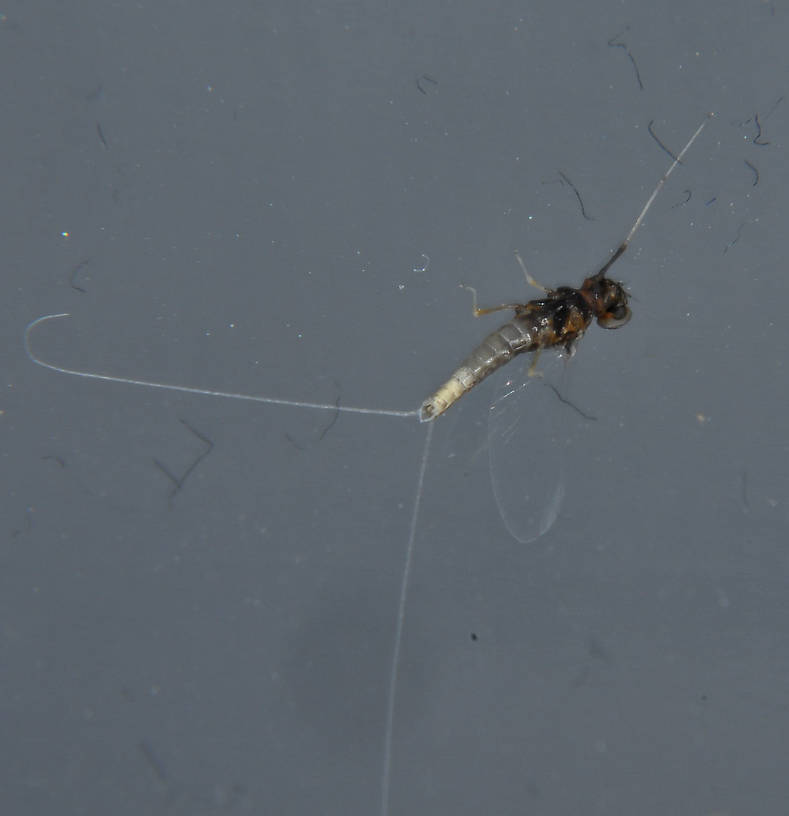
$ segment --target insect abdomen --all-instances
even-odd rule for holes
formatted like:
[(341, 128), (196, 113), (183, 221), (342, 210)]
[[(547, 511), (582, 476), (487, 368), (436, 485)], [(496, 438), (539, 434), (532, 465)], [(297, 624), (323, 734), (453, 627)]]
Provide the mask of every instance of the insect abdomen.
[(534, 350), (539, 346), (537, 326), (532, 316), (526, 315), (515, 318), (487, 336), (480, 344), (458, 367), (449, 379), (430, 397), (423, 402), (420, 412), (420, 421), (429, 421), (442, 414), (464, 394), (511, 359), (517, 354)]

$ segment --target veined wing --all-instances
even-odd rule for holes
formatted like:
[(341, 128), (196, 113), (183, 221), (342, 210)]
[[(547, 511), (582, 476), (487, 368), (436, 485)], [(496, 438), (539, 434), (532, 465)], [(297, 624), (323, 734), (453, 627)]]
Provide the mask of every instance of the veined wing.
[(540, 357), (539, 376), (527, 376), (528, 361), (518, 372), (516, 378), (506, 381), (489, 413), (489, 453), (492, 488), (504, 525), (516, 540), (522, 543), (533, 542), (549, 531), (558, 517), (565, 495), (565, 471), (568, 449), (579, 432), (593, 419), (568, 402), (564, 395), (567, 379), (567, 358), (549, 350)]

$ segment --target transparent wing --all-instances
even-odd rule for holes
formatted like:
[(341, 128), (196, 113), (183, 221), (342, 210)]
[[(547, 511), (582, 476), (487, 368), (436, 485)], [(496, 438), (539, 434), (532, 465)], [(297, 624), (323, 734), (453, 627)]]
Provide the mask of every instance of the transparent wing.
[(516, 376), (505, 382), (489, 413), (489, 452), (492, 488), (502, 520), (513, 537), (521, 543), (533, 542), (550, 530), (559, 515), (565, 495), (565, 465), (568, 448), (578, 432), (593, 419), (568, 401), (566, 396), (568, 361), (554, 351), (542, 353), (538, 370), (542, 376), (527, 376), (531, 355), (527, 356), (524, 364), (512, 363)]

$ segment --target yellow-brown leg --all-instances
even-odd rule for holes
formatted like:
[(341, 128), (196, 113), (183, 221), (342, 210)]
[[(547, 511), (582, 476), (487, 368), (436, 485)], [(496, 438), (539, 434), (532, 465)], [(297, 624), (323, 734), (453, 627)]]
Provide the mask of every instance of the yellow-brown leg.
[(534, 279), (528, 271), (522, 258), (517, 250), (515, 250), (515, 257), (521, 268), (528, 284), (547, 294), (551, 291), (551, 290), (541, 284)]
[(538, 348), (533, 354), (532, 362), (527, 372), (529, 377), (543, 377), (543, 373), (537, 370), (537, 366), (538, 362), (542, 349)]
[(488, 314), (503, 310), (517, 310), (522, 304), (502, 304), (497, 306), (482, 308), (478, 307), (477, 292), (475, 288), (461, 283), (461, 288), (464, 288), (471, 292), (473, 297), (473, 303), (472, 310), (475, 317), (479, 317)]

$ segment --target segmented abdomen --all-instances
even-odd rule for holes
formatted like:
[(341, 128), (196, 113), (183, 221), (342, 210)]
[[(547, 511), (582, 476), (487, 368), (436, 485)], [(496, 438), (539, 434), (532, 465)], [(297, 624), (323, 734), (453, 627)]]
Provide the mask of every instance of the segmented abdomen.
[(424, 422), (431, 420), (443, 413), (464, 394), (519, 353), (532, 351), (541, 346), (539, 318), (535, 315), (525, 314), (514, 318), (487, 336), (480, 344), (458, 367), (447, 382), (443, 385), (431, 396), (423, 402), (420, 412), (420, 420)]

